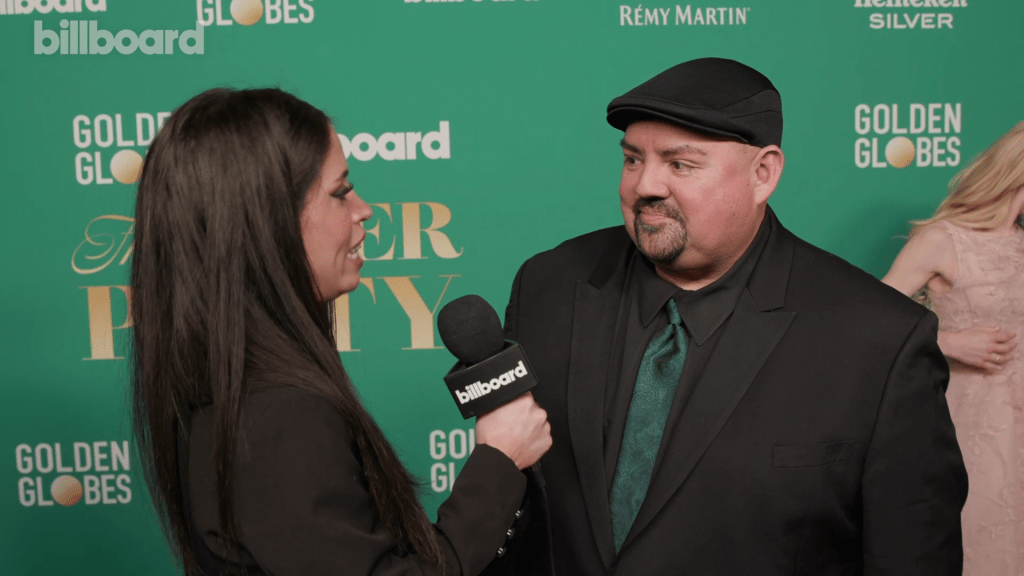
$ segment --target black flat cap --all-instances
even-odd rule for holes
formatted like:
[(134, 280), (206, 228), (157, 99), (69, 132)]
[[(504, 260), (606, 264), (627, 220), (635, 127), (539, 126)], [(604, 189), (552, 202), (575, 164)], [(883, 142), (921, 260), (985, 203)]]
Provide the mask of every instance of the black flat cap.
[(642, 120), (653, 120), (666, 122), (700, 133), (728, 138), (759, 147), (775, 144), (781, 146), (783, 126), (781, 97), (769, 79), (754, 69), (733, 60), (717, 58), (702, 58), (679, 64), (661, 73), (619, 97), (612, 100), (607, 109), (607, 121), (614, 127), (624, 131), (631, 123)]

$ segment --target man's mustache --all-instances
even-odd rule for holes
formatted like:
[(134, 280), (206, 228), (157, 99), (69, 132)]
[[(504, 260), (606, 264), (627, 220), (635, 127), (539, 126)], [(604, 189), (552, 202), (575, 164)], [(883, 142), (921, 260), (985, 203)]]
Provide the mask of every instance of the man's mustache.
[(643, 212), (653, 213), (685, 223), (682, 213), (674, 206), (668, 203), (665, 199), (657, 198), (640, 198), (635, 203), (633, 209), (634, 215), (638, 216)]

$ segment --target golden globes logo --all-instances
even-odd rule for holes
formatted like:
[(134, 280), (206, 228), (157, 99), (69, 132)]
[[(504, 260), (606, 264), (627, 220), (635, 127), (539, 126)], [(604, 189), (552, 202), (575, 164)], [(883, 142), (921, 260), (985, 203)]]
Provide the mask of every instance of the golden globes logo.
[[(337, 349), (341, 352), (359, 352), (352, 335), (358, 336), (360, 329), (372, 327), (372, 318), (365, 316), (366, 311), (379, 310), (397, 304), (408, 320), (408, 339), (399, 346), (404, 350), (442, 349), (435, 335), (435, 316), (452, 282), (461, 274), (385, 275), (362, 277), (358, 289), (335, 300), (335, 326)], [(452, 213), (447, 205), (435, 202), (372, 203), (375, 217), (366, 223), (367, 238), (362, 248), (365, 261), (412, 261), (436, 258), (451, 260), (461, 257), (464, 249), (455, 247), (445, 228), (451, 223)], [(120, 341), (132, 326), (130, 313), (131, 289), (122, 283), (79, 286), (84, 291), (88, 311), (89, 355), (83, 360), (122, 360), (117, 351), (123, 349)], [(111, 269), (126, 266), (133, 252), (134, 218), (109, 214), (95, 217), (84, 227), (84, 236), (71, 255), (71, 267), (78, 275), (89, 276)], [(353, 318), (352, 298), (359, 300), (358, 317)]]
[(23, 443), (15, 447), (16, 470), (20, 476), (17, 485), (19, 503), (25, 507), (73, 506), (84, 500), (85, 505), (121, 505), (130, 503), (132, 498), (130, 470), (131, 466), (128, 441), (95, 441), (91, 442), (55, 443), (40, 443), (33, 446)]
[(133, 184), (138, 181), (141, 175), (143, 160), (142, 156), (133, 150), (121, 150), (114, 155), (111, 161), (111, 174), (115, 180), (123, 184)]
[(430, 470), (430, 485), (432, 490), (437, 493), (450, 491), (457, 475), (456, 470), (456, 462), (465, 460), (476, 446), (475, 428), (464, 429), (454, 429), (447, 433), (441, 430), (434, 430), (429, 435), (429, 444), (430, 456), (434, 461)]
[[(149, 146), (171, 112), (137, 112), (134, 116), (121, 114), (77, 115), (72, 120), (73, 143), (81, 150), (75, 156), (75, 178), (80, 185), (108, 185), (115, 181), (128, 185), (136, 183), (140, 177), (143, 160), (143, 154), (131, 148)], [(120, 149), (106, 160), (107, 150), (116, 145)], [(93, 151), (84, 151), (90, 148), (100, 148)]]
[(860, 104), (855, 107), (855, 132), (862, 136), (855, 140), (855, 165), (859, 168), (882, 168), (891, 167), (900, 169), (913, 165), (920, 167), (954, 167), (959, 165), (961, 159), (959, 134), (962, 128), (962, 103), (912, 103), (907, 106), (896, 104)]
[(259, 0), (233, 0), (230, 7), (230, 11), (232, 16), (235, 21), (244, 26), (249, 26), (255, 24), (262, 17), (264, 10), (263, 3)]
[[(236, 23), (243, 26), (251, 26), (264, 19), (266, 24), (307, 24), (313, 22), (315, 13), (311, 0), (232, 0), (225, 11), (225, 0), (197, 0), (196, 5), (198, 21), (204, 26), (229, 26)], [(228, 13), (232, 18), (227, 18)]]
[(908, 138), (903, 136), (896, 136), (886, 145), (885, 156), (890, 165), (896, 168), (903, 168), (910, 165), (915, 157), (915, 148), (912, 141)]
[(61, 505), (67, 507), (78, 503), (81, 499), (84, 489), (82, 484), (75, 476), (64, 475), (56, 478), (51, 485), (50, 490), (51, 495), (56, 502)]

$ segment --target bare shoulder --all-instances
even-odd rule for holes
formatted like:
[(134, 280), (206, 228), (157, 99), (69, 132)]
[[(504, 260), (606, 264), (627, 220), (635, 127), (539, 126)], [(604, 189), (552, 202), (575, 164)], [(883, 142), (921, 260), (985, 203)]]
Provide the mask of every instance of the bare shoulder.
[(913, 246), (919, 251), (941, 255), (952, 253), (954, 249), (953, 239), (947, 227), (946, 223), (940, 221), (931, 223), (921, 228), (907, 243), (908, 248)]
[(896, 258), (890, 270), (882, 280), (910, 297), (927, 284), (931, 290), (942, 293), (952, 285), (956, 272), (956, 259), (954, 241), (944, 222), (934, 222), (919, 229), (908, 241)]
[(949, 288), (955, 280), (956, 270), (956, 250), (955, 243), (949, 229), (949, 224), (940, 221), (932, 223), (922, 228), (911, 241), (919, 240), (918, 251), (923, 262), (938, 277), (928, 284), (933, 291), (943, 292)]

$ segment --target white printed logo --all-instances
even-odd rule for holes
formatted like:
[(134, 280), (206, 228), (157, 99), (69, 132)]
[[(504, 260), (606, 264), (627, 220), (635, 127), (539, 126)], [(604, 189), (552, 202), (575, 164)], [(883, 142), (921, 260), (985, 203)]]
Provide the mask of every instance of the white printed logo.
[[(430, 484), (433, 491), (438, 493), (450, 490), (457, 476), (456, 471), (456, 461), (465, 460), (474, 449), (476, 444), (475, 429), (470, 427), (468, 430), (454, 429), (447, 433), (439, 429), (431, 432), (429, 436), (430, 456), (435, 462), (431, 465), (430, 478)], [(447, 462), (440, 462), (447, 458), (451, 459)]]
[[(959, 135), (962, 127), (962, 103), (912, 103), (904, 108), (897, 104), (860, 104), (855, 107), (855, 132), (862, 137), (855, 140), (855, 163), (858, 168), (884, 168), (888, 166), (903, 168), (915, 163), (919, 167), (942, 167), (959, 165), (961, 159)], [(879, 136), (893, 135), (884, 146), (884, 161), (880, 156), (881, 151)]]
[[(131, 115), (113, 114), (100, 114), (93, 117), (80, 114), (75, 116), (72, 122), (74, 145), (81, 150), (75, 155), (75, 176), (80, 185), (100, 184), (111, 184), (115, 181), (129, 185), (137, 182), (141, 174), (143, 155), (131, 147), (145, 147), (149, 145), (171, 112), (159, 112), (155, 114), (140, 112), (135, 114), (133, 123)], [(108, 177), (104, 175), (107, 164), (104, 160), (106, 151), (100, 150), (90, 152), (84, 150), (94, 146), (105, 150), (115, 145), (120, 149), (110, 157)]]
[[(885, 12), (877, 11), (870, 14), (868, 18), (870, 29), (913, 30), (953, 29), (954, 25), (954, 14), (950, 12), (941, 12), (913, 10), (899, 12), (894, 10)], [(966, 8), (969, 0), (854, 0), (854, 8), (905, 8), (910, 9), (927, 8)]]
[[(197, 20), (204, 26), (229, 26), (237, 23), (243, 26), (252, 26), (265, 16), (265, 23), (271, 25), (281, 23), (287, 24), (312, 23), (316, 14), (311, 4), (314, 0), (231, 0), (228, 11), (224, 10), (224, 0), (196, 0)], [(232, 15), (230, 19), (225, 17), (228, 12)]]
[(516, 380), (517, 377), (521, 378), (528, 374), (523, 362), (519, 361), (517, 367), (497, 377), (493, 378), (488, 382), (476, 382), (465, 387), (465, 391), (455, 391), (459, 404), (463, 404), (486, 395)]
[(115, 49), (122, 54), (131, 54), (137, 51), (147, 55), (167, 55), (174, 54), (175, 44), (181, 53), (188, 55), (204, 55), (204, 26), (197, 22), (196, 29), (182, 32), (178, 30), (145, 30), (139, 33), (127, 29), (114, 33), (99, 28), (97, 21), (64, 20), (59, 21), (60, 32), (44, 29), (42, 21), (38, 20), (34, 21), (34, 55), (52, 55), (58, 52), (63, 55), (108, 55)]
[(417, 160), (417, 144), (424, 157), (434, 160), (450, 158), (449, 121), (440, 121), (438, 130), (429, 132), (425, 136), (420, 132), (386, 132), (376, 137), (368, 133), (360, 133), (351, 138), (341, 134), (338, 135), (346, 159), (351, 156), (360, 161), (368, 161), (378, 156), (384, 160)]
[(127, 441), (99, 441), (95, 442), (74, 442), (68, 445), (41, 443), (34, 446), (22, 443), (15, 448), (16, 470), (21, 476), (17, 482), (18, 500), (23, 507), (45, 507), (57, 504), (66, 507), (75, 505), (84, 498), (85, 505), (105, 505), (128, 504), (132, 500), (129, 445)]
[(25, 15), (34, 13), (43, 14), (48, 14), (55, 11), (62, 14), (83, 12), (83, 7), (90, 12), (107, 12), (106, 0), (83, 0), (68, 0), (0, 0), (0, 15)]
[(746, 25), (748, 15), (750, 11), (750, 7), (694, 7), (688, 4), (684, 7), (678, 4), (673, 7), (650, 7), (646, 8), (641, 5), (634, 7), (630, 5), (619, 5), (620, 26), (666, 26), (670, 25), (703, 26), (721, 26)]

